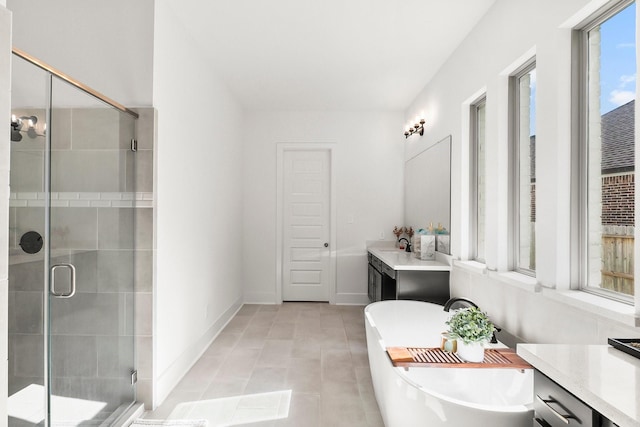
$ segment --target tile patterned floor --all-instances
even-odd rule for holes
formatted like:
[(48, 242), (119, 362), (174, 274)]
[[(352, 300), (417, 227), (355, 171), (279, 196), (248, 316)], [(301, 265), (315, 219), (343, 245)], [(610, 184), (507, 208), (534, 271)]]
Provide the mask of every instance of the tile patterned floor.
[(362, 306), (334, 306), (322, 303), (285, 303), (281, 305), (245, 305), (219, 335), (202, 357), (160, 407), (145, 414), (145, 418), (164, 419), (209, 419), (209, 427), (226, 426), (367, 427), (384, 427), (375, 398), (370, 375), (366, 346), (363, 310)]

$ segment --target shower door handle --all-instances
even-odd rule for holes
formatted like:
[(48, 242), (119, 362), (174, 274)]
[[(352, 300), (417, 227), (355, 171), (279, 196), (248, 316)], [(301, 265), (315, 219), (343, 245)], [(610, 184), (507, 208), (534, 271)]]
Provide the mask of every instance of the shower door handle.
[[(69, 298), (73, 297), (76, 291), (76, 271), (74, 265), (70, 264), (64, 263), (62, 264), (57, 264), (51, 267), (51, 287), (50, 291), (52, 295), (58, 298)], [(68, 293), (61, 292), (61, 293), (56, 292), (55, 287), (55, 270), (59, 268), (68, 268), (70, 275), (70, 288)]]

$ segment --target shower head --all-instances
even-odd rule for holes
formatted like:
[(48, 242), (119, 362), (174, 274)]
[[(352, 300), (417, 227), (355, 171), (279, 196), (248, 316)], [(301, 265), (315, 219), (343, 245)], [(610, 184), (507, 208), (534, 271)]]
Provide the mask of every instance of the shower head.
[[(26, 132), (28, 136), (32, 139), (43, 135), (39, 135), (36, 130), (36, 124), (38, 120), (37, 116), (26, 116), (18, 117), (12, 114), (11, 119), (11, 141), (18, 142), (22, 140), (22, 136), (21, 132)], [(27, 128), (26, 131), (23, 131), (23, 127), (26, 123)]]
[(22, 140), (22, 135), (20, 134), (20, 130), (22, 126), (22, 119), (19, 118), (12, 114), (11, 119), (11, 141), (16, 142), (18, 142)]

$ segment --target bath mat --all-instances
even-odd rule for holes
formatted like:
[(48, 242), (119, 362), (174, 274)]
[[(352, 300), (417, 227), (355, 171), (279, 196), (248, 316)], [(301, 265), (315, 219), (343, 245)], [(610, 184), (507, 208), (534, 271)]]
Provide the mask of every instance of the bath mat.
[(193, 420), (164, 420), (142, 419), (136, 419), (129, 427), (207, 427), (208, 421), (203, 419)]

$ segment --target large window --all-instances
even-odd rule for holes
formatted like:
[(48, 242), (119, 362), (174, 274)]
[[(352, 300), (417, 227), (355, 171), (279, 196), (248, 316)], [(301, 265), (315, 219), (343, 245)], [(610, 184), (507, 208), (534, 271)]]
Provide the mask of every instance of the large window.
[(634, 294), (634, 225), (635, 163), (634, 159), (635, 141), (636, 56), (635, 33), (635, 2), (627, 1), (601, 15), (582, 30), (583, 56), (584, 93), (581, 150), (581, 186), (582, 284), (585, 288), (627, 300)]
[(481, 262), (485, 262), (485, 230), (486, 208), (486, 171), (485, 166), (486, 126), (486, 98), (483, 97), (471, 107), (472, 147), (471, 151), (473, 156), (472, 161), (473, 166), (472, 181), (473, 194), (472, 199), (472, 210), (473, 214), (472, 219), (471, 234), (473, 255), (473, 259)]
[(515, 270), (530, 275), (535, 275), (535, 246), (536, 202), (535, 157), (536, 131), (536, 73), (535, 62), (532, 61), (516, 73), (512, 78), (511, 86), (513, 115), (512, 120), (513, 184), (513, 214), (514, 230), (513, 234), (514, 264)]

